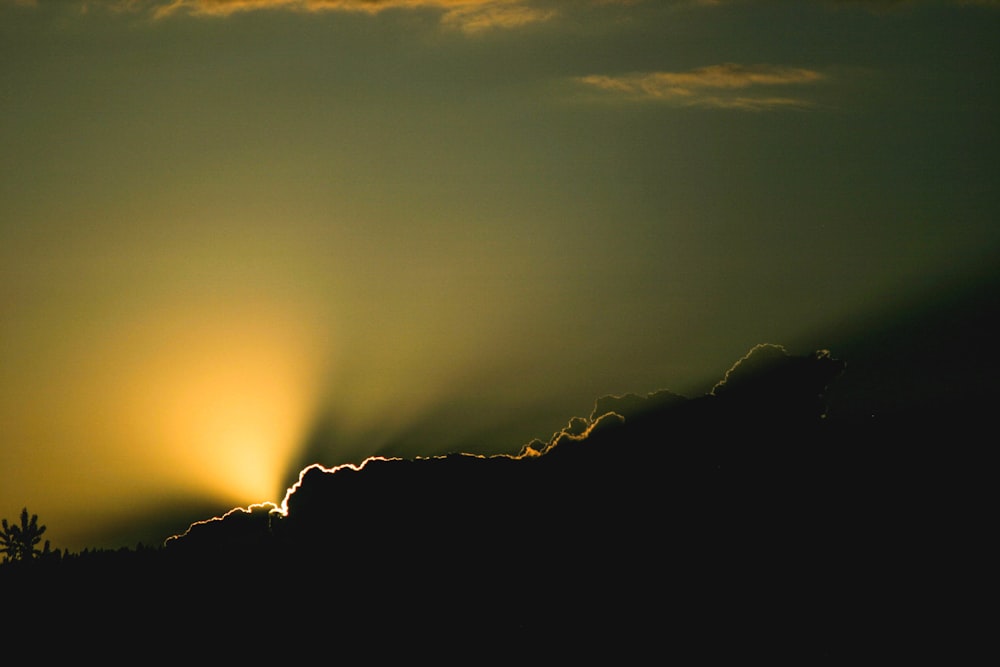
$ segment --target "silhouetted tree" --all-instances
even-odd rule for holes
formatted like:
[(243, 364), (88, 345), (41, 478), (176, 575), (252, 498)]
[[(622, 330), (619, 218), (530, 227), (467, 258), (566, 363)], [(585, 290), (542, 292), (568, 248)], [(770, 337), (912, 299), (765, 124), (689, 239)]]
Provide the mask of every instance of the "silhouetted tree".
[(36, 548), (42, 536), (46, 529), (46, 525), (38, 526), (38, 515), (31, 515), (30, 519), (26, 508), (23, 508), (20, 517), (20, 525), (9, 525), (7, 519), (2, 519), (2, 530), (0, 530), (0, 553), (4, 553), (4, 562), (29, 560), (38, 556), (50, 554), (50, 546), (47, 540), (43, 549)]

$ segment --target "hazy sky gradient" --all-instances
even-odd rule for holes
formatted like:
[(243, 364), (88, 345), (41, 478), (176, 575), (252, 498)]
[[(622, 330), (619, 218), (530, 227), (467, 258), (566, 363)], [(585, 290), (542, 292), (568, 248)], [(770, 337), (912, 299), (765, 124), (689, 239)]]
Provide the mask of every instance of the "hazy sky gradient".
[(375, 454), (428, 455), (447, 451), (514, 452), (534, 437), (545, 438), (604, 394), (670, 389), (685, 394), (705, 391), (755, 343), (780, 343), (798, 352), (836, 345), (836, 331), (995, 256), (1000, 248), (997, 183), (1000, 13), (997, 2), (714, 2), (470, 0), (154, 0), (73, 2), (0, 0), (0, 514), (14, 518), (25, 505), (45, 523), (55, 546), (77, 549), (132, 539), (123, 523), (160, 513), (279, 500), (307, 462), (333, 466)]

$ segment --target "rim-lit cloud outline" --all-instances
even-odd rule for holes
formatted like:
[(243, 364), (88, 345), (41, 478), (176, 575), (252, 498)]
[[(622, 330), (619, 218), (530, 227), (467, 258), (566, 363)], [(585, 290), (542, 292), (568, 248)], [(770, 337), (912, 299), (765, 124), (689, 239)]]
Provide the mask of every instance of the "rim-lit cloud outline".
[(639, 102), (672, 104), (677, 106), (760, 111), (779, 109), (807, 109), (815, 106), (813, 102), (801, 96), (774, 94), (774, 89), (813, 84), (826, 79), (825, 74), (813, 69), (766, 64), (745, 65), (736, 63), (723, 63), (682, 71), (660, 71), (638, 72), (616, 75), (594, 74), (577, 77), (576, 82), (611, 99)]

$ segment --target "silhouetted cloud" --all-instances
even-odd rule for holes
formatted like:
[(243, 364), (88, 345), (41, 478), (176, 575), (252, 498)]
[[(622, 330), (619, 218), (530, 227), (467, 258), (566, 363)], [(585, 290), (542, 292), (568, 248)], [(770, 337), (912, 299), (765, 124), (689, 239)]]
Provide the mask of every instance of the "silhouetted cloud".
[[(909, 633), (937, 602), (926, 582), (943, 561), (928, 538), (956, 517), (923, 499), (927, 477), (897, 474), (916, 444), (857, 439), (864, 431), (829, 431), (812, 398), (823, 393), (845, 368), (824, 350), (795, 356), (779, 345), (764, 344), (738, 359), (710, 393), (689, 399), (666, 391), (601, 397), (588, 417), (571, 419), (544, 451), (521, 456), (450, 455), (412, 459), (372, 457), (357, 465), (307, 466), (280, 506), (265, 502), (196, 523), (157, 552), (101, 553), (30, 571), (0, 569), (5, 592), (25, 596), (21, 610), (68, 600), (99, 600), (107, 609), (82, 619), (66, 614), (66, 623), (111, 627), (133, 639), (137, 629), (173, 638), (204, 633), (209, 646), (251, 654), (262, 649), (252, 621), (267, 618), (260, 628), (292, 642), (326, 633), (356, 641), (389, 641), (408, 650), (433, 640), (436, 651), (456, 640), (516, 644), (518, 652), (543, 645), (573, 656), (601, 644), (616, 650), (653, 644), (682, 656), (727, 658), (757, 653), (827, 661), (872, 648), (870, 629), (898, 656), (897, 627)], [(955, 552), (955, 539), (937, 541)]]
[(571, 497), (585, 515), (600, 511), (601, 504), (657, 491), (649, 475), (686, 474), (683, 466), (712, 466), (729, 456), (730, 449), (754, 427), (767, 429), (768, 443), (740, 443), (741, 457), (756, 447), (771, 449), (794, 445), (781, 439), (784, 429), (818, 424), (823, 414), (822, 396), (844, 367), (825, 351), (797, 357), (778, 345), (758, 345), (736, 362), (710, 394), (690, 399), (666, 390), (645, 394), (610, 395), (596, 400), (590, 416), (573, 418), (547, 441), (533, 440), (516, 455), (480, 455), (458, 452), (441, 456), (413, 458), (371, 457), (359, 463), (328, 467), (316, 464), (304, 468), (279, 505), (264, 503), (193, 524), (184, 534), (172, 537), (167, 544), (187, 550), (231, 548), (277, 540), (291, 543), (336, 540), (342, 527), (348, 540), (371, 539), (370, 532), (410, 531), (409, 521), (419, 522), (421, 529), (467, 534), (481, 518), (488, 526), (510, 511), (515, 521), (517, 503), (529, 499), (541, 507), (554, 506)]
[(626, 418), (648, 411), (673, 406), (687, 399), (686, 398), (668, 390), (662, 390), (641, 396), (637, 394), (609, 395), (598, 399), (590, 416), (590, 421), (595, 421), (602, 416), (609, 413), (614, 413)]
[(676, 406), (689, 399), (668, 390), (661, 390), (644, 395), (630, 393), (622, 395), (607, 395), (596, 400), (591, 414), (587, 417), (574, 417), (569, 420), (566, 426), (554, 433), (548, 441), (536, 439), (524, 445), (519, 453), (519, 457), (528, 457), (541, 455), (561, 442), (568, 440), (581, 440), (593, 433), (596, 429), (625, 421), (643, 414)]
[(257, 547), (265, 540), (269, 532), (271, 516), (281, 511), (275, 503), (265, 502), (244, 508), (240, 507), (234, 508), (219, 517), (215, 517), (192, 523), (184, 533), (168, 538), (167, 544), (174, 540), (182, 539), (196, 543), (204, 534), (211, 543), (225, 543), (228, 547), (243, 549)]
[[(800, 492), (822, 475), (839, 490), (846, 476), (863, 474), (862, 482), (879, 495), (882, 471), (913, 462), (896, 456), (919, 457), (924, 449), (978, 441), (978, 430), (989, 422), (996, 363), (988, 351), (995, 324), (997, 273), (992, 268), (977, 275), (977, 283), (949, 285), (935, 300), (906, 305), (882, 327), (867, 321), (854, 342), (844, 343), (858, 362), (852, 365), (823, 349), (796, 355), (780, 344), (758, 344), (734, 362), (707, 394), (688, 398), (666, 390), (644, 394), (607, 395), (596, 400), (590, 415), (572, 418), (547, 440), (529, 441), (518, 454), (488, 456), (460, 453), (415, 459), (372, 457), (360, 463), (329, 467), (314, 464), (303, 469), (279, 505), (264, 504), (198, 523), (170, 544), (193, 547), (285, 539), (327, 542), (358, 539), (354, 531), (386, 533), (428, 530), (443, 541), (488, 530), (501, 520), (513, 541), (523, 527), (530, 539), (537, 539), (557, 521), (585, 523), (606, 512), (631, 525), (643, 523), (689, 492), (702, 499), (700, 484), (730, 500), (761, 494), (771, 479), (776, 502), (795, 505), (801, 499), (788, 495), (790, 484)], [(827, 396), (842, 385), (850, 389), (836, 418), (827, 415)], [(831, 491), (824, 503), (846, 503), (841, 491)], [(638, 507), (637, 497), (657, 503), (656, 507)], [(875, 397), (866, 394), (865, 383), (874, 383)]]

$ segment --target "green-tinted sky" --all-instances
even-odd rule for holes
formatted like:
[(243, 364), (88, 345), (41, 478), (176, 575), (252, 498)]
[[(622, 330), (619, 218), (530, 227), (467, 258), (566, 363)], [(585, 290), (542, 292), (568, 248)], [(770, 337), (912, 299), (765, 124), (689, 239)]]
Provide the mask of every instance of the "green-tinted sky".
[(546, 437), (606, 393), (703, 392), (757, 342), (780, 343), (801, 351), (835, 346), (836, 331), (994, 256), (1000, 248), (997, 183), (1000, 53), (1000, 2), (512, 0), (0, 0), (0, 516), (15, 518), (25, 505), (47, 525), (54, 547), (120, 546), (161, 517), (280, 499), (302, 464), (356, 462), (371, 454), (428, 455), (447, 451), (514, 452), (534, 437)]

